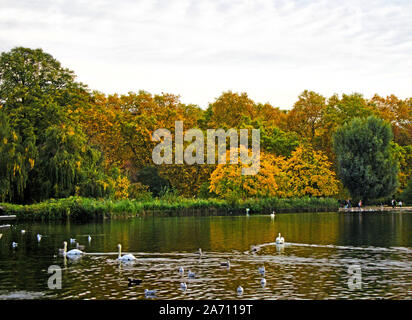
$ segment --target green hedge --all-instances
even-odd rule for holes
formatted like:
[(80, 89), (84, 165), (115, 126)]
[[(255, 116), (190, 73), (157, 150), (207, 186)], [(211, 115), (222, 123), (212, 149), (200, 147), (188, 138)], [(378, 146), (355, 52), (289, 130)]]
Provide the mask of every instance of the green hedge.
[(250, 208), (250, 214), (265, 214), (270, 213), (274, 210), (278, 212), (338, 211), (338, 202), (332, 198), (315, 198), (311, 197), (282, 199), (276, 198), (253, 199), (241, 200), (234, 203), (219, 199), (191, 199), (178, 197), (170, 200), (158, 199), (152, 199), (148, 201), (124, 200), (95, 199), (78, 197), (71, 197), (62, 199), (51, 199), (40, 203), (28, 205), (18, 205), (6, 203), (0, 204), (3, 208), (6, 214), (16, 215), (19, 220), (61, 220), (86, 221), (95, 219), (116, 218), (129, 218), (134, 216), (152, 214), (162, 216), (203, 214), (201, 215), (224, 214), (244, 214), (246, 208)]

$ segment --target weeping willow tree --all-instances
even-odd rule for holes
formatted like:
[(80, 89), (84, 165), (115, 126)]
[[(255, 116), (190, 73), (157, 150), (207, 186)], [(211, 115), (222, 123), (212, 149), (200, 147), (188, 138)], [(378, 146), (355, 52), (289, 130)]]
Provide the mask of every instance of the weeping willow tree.
[(0, 201), (11, 201), (15, 199), (23, 198), (29, 172), (34, 167), (35, 149), (33, 138), (23, 142), (14, 130), (11, 129), (7, 115), (0, 109)]
[(1, 111), (0, 120), (1, 124), (0, 133), (0, 200), (25, 203), (44, 200), (51, 197), (59, 198), (77, 194), (87, 196), (102, 196), (110, 192), (109, 179), (102, 169), (100, 152), (87, 144), (87, 139), (74, 119), (70, 117), (70, 112), (76, 104), (83, 103), (90, 94), (84, 85), (75, 81), (74, 73), (62, 67), (58, 61), (40, 49), (31, 49), (18, 47), (0, 55), (0, 97)]

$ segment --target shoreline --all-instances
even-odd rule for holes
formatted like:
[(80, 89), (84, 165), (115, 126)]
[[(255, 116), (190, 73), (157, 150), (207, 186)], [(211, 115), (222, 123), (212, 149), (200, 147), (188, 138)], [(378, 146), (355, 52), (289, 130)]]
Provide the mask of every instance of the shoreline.
[(39, 203), (27, 205), (19, 205), (7, 203), (0, 203), (0, 214), (16, 216), (17, 221), (86, 221), (110, 219), (121, 219), (146, 216), (156, 216), (163, 217), (172, 216), (176, 217), (183, 216), (218, 216), (245, 215), (248, 207), (250, 215), (257, 214), (284, 213), (315, 212), (337, 212), (339, 207), (338, 200), (331, 198), (317, 198), (313, 197), (297, 198), (278, 198), (250, 199), (240, 200), (235, 203), (220, 199), (198, 199), (178, 198), (169, 200), (161, 199), (152, 199), (148, 201), (98, 199), (74, 197), (59, 199), (52, 199)]
[(393, 208), (390, 206), (367, 206), (360, 208), (356, 207), (348, 208), (340, 208), (339, 207), (338, 212), (348, 213), (355, 212), (373, 213), (390, 212), (412, 212), (412, 206), (408, 206), (398, 207)]

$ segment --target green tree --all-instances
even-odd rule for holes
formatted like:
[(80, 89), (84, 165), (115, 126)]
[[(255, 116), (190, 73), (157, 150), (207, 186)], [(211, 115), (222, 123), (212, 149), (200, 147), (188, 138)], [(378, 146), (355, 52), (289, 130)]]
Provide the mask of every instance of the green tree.
[(349, 191), (353, 198), (367, 200), (385, 197), (393, 193), (396, 189), (398, 185), (398, 173), (399, 167), (390, 144), (393, 138), (392, 132), (389, 124), (378, 118), (371, 116), (365, 119), (356, 118), (339, 128), (334, 135), (333, 140), (333, 144), (336, 155), (338, 169), (338, 173), (344, 185)]
[[(0, 55), (0, 92), (2, 111), (8, 117), (0, 119), (5, 125), (1, 133), (3, 139), (1, 185), (0, 195), (7, 195), (8, 201), (19, 202), (39, 201), (51, 197), (64, 197), (75, 194), (81, 189), (80, 184), (84, 183), (84, 179), (92, 177), (91, 173), (96, 167), (101, 156), (97, 151), (87, 145), (87, 141), (77, 122), (70, 117), (70, 113), (76, 106), (88, 99), (89, 93), (84, 85), (75, 81), (75, 76), (73, 72), (62, 67), (60, 63), (51, 56), (40, 49), (31, 49), (19, 47)], [(87, 190), (100, 190), (95, 195), (101, 194), (101, 188), (92, 187)], [(87, 183), (94, 184), (93, 179)]]

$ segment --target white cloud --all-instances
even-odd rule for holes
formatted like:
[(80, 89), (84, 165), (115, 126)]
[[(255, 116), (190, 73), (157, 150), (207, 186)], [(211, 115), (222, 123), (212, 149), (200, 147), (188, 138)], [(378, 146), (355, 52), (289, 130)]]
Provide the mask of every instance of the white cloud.
[(5, 51), (17, 46), (40, 47), (54, 56), (66, 66), (75, 71), (81, 81), (96, 89), (107, 93), (146, 90), (153, 93), (168, 92), (180, 94), (184, 102), (196, 103), (205, 107), (225, 90), (246, 91), (255, 100), (287, 108), (291, 107), (300, 92), (305, 89), (315, 90), (325, 95), (357, 91), (369, 96), (376, 92), (382, 95), (393, 93), (401, 97), (410, 96), (412, 39), (412, 3), (408, 1), (373, 1), (366, 3), (352, 0), (346, 1), (306, 0), (282, 1), (251, 0), (227, 1), (211, 0), (153, 1), (24, 1), (0, 0), (0, 51)]

